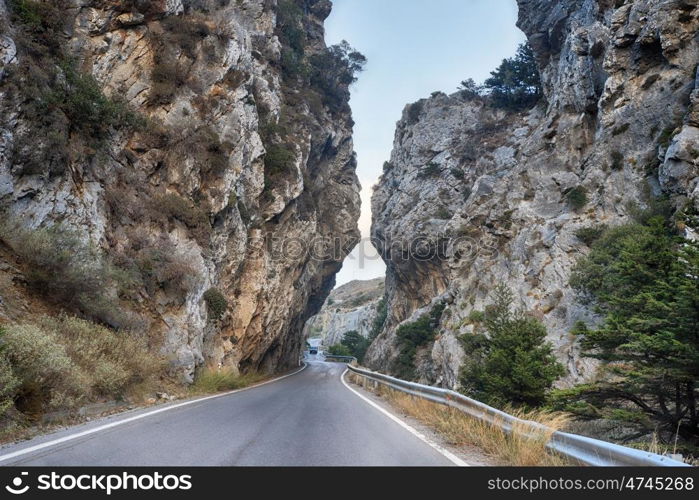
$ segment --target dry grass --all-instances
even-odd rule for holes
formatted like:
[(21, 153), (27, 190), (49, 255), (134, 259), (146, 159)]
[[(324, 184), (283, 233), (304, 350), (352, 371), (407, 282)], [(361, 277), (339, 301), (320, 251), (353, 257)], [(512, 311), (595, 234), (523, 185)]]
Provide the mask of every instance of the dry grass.
[[(374, 392), (384, 398), (392, 405), (411, 417), (415, 418), (439, 432), (449, 443), (455, 446), (473, 445), (482, 450), (500, 465), (519, 466), (559, 466), (570, 465), (565, 459), (548, 451), (546, 445), (554, 431), (563, 427), (568, 419), (563, 415), (540, 411), (528, 412), (513, 410), (507, 412), (525, 420), (535, 421), (548, 427), (550, 431), (527, 436), (517, 430), (511, 434), (507, 434), (497, 427), (470, 417), (456, 409), (411, 396), (379, 385)], [(363, 385), (356, 375), (350, 373), (350, 381)]]
[(230, 369), (218, 369), (206, 368), (200, 373), (196, 377), (193, 385), (191, 386), (190, 391), (193, 395), (200, 394), (207, 394), (243, 388), (262, 381), (268, 376), (258, 373), (240, 374)]

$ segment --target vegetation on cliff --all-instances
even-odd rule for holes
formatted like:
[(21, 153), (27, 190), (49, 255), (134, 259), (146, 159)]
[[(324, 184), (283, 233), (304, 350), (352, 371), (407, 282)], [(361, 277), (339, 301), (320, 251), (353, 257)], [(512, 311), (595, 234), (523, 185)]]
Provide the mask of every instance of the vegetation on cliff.
[(459, 338), (468, 357), (462, 368), (460, 378), (462, 391), (475, 399), (501, 408), (510, 405), (534, 408), (543, 404), (554, 381), (565, 374), (565, 369), (554, 357), (550, 343), (546, 341), (546, 329), (542, 323), (521, 310), (513, 311), (512, 307), (514, 296), (506, 286), (500, 285), (493, 291), (493, 302), (481, 317), (477, 314), (475, 320), (481, 322), (484, 331), (464, 335)]
[(675, 224), (662, 215), (645, 213), (634, 223), (607, 229), (592, 245), (592, 252), (578, 263), (571, 278), (571, 285), (582, 294), (583, 299), (592, 304), (603, 320), (595, 326), (578, 323), (574, 331), (580, 338), (585, 355), (602, 361), (604, 374), (596, 381), (558, 392), (556, 399), (559, 406), (567, 409), (586, 419), (613, 419), (639, 428), (639, 436), (657, 430), (668, 440), (676, 434), (693, 439), (699, 438), (699, 414), (697, 410), (697, 383), (699, 373), (699, 243), (678, 236)]

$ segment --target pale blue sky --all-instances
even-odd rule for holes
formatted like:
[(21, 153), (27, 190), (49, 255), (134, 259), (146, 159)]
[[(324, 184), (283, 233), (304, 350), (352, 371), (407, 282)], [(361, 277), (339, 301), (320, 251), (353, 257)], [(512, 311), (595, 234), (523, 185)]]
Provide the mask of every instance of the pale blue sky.
[[(352, 89), (351, 105), (355, 121), (354, 140), (358, 158), (358, 175), (362, 184), (362, 216), (359, 223), (363, 238), (369, 238), (371, 189), (381, 174), (383, 162), (390, 158), (396, 121), (400, 118), (404, 106), (437, 91), (454, 92), (461, 81), (470, 77), (481, 83), (503, 58), (512, 56), (524, 36), (516, 27), (517, 9), (515, 0), (333, 0), (333, 11), (326, 23), (326, 40), (329, 45), (345, 39), (369, 59), (366, 69)], [(341, 285), (355, 279), (371, 279), (385, 274), (384, 264), (367, 241), (354, 251), (337, 277), (337, 284)]]

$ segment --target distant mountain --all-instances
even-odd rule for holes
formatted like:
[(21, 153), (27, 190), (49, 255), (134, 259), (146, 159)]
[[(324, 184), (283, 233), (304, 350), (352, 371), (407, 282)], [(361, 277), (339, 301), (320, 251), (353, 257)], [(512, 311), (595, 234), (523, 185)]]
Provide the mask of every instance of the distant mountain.
[(383, 297), (385, 289), (384, 278), (378, 278), (365, 281), (355, 280), (333, 290), (317, 315), (308, 320), (304, 329), (304, 338), (320, 338), (326, 347), (339, 343), (346, 332), (356, 330), (363, 336), (368, 337), (374, 317), (379, 303)]

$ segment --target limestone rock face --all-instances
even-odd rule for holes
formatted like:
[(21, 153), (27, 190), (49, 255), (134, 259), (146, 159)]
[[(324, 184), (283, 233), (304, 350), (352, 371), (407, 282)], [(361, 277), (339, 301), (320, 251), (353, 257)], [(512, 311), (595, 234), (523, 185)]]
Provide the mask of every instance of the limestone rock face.
[(319, 313), (308, 321), (304, 329), (304, 338), (321, 338), (324, 346), (328, 347), (340, 343), (345, 333), (352, 331), (356, 331), (364, 337), (369, 337), (379, 304), (384, 295), (384, 278), (378, 278), (373, 280), (363, 281), (352, 281), (333, 290), (323, 305)]
[[(331, 109), (318, 94), (300, 87), (284, 76), (278, 25), (281, 8), (275, 0), (243, 0), (224, 2), (165, 0), (150, 2), (66, 1), (61, 39), (80, 71), (93, 76), (106, 96), (120, 98), (146, 120), (145, 130), (111, 130), (98, 147), (76, 147), (71, 134), (66, 153), (54, 170), (27, 167), (32, 156), (51, 148), (52, 135), (39, 133), (24, 111), (21, 88), (31, 81), (31, 52), (21, 47), (22, 27), (0, 0), (0, 163), (0, 201), (6, 214), (29, 229), (59, 224), (76, 232), (113, 260), (158, 247), (163, 258), (177, 258), (172, 273), (187, 272), (186, 283), (175, 293), (166, 286), (156, 287), (121, 305), (143, 318), (143, 329), (172, 360), (174, 370), (191, 382), (195, 369), (205, 364), (243, 369), (277, 370), (297, 364), (303, 344), (302, 326), (323, 304), (344, 258), (358, 241), (359, 189), (352, 140), (352, 122), (346, 87)], [(325, 50), (323, 22), (332, 6), (327, 0), (306, 0), (299, 21), (309, 55)], [(292, 157), (282, 172), (266, 169), (266, 157), (273, 155), (270, 137), (280, 140), (283, 121)], [(203, 293), (213, 288), (221, 292), (229, 305), (220, 320), (210, 315)], [(0, 321), (15, 318), (1, 302)]]
[[(601, 224), (615, 225), (628, 221), (631, 204), (644, 206), (650, 193), (671, 195), (678, 206), (688, 201), (699, 209), (696, 63), (699, 57), (697, 38), (699, 3), (690, 0), (614, 2), (599, 0), (519, 0), (519, 27), (527, 34), (539, 62), (546, 99), (526, 114), (507, 114), (461, 92), (449, 96), (439, 93), (408, 106), (396, 128), (394, 150), (372, 199), (373, 219), (372, 237), (388, 266), (386, 282), (389, 312), (386, 328), (369, 349), (367, 360), (372, 367), (389, 371), (396, 354), (395, 331), (402, 322), (415, 319), (437, 301), (447, 302), (437, 339), (417, 357), (421, 381), (455, 388), (464, 354), (456, 337), (472, 330), (467, 317), (472, 310), (483, 310), (496, 283), (507, 283), (514, 292), (519, 306), (533, 312), (544, 322), (558, 358), (566, 365), (569, 374), (559, 384), (565, 385), (593, 376), (595, 365), (583, 357), (569, 332), (576, 320), (594, 320), (592, 313), (580, 304), (568, 283), (572, 267), (589, 249), (575, 235), (578, 229)], [(588, 202), (580, 209), (570, 206), (567, 195), (574, 188), (585, 188)]]

